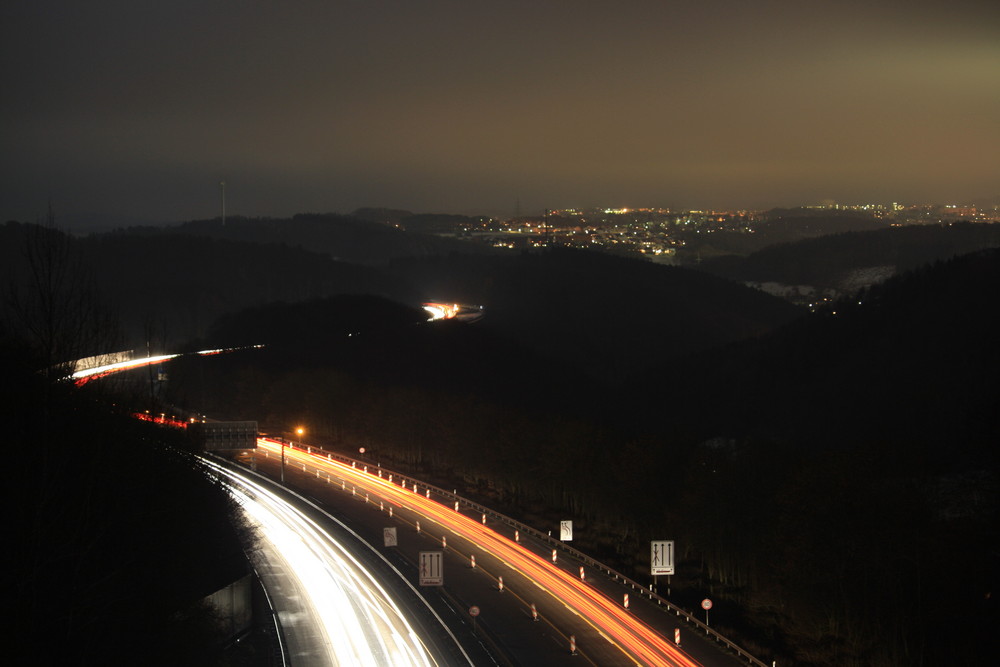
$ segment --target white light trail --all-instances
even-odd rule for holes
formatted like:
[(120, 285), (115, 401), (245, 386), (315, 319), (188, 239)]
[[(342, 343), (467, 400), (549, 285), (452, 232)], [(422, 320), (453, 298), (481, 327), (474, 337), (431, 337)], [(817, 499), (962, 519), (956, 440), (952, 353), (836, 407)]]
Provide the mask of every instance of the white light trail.
[[(82, 385), (91, 380), (97, 379), (120, 371), (158, 364), (184, 355), (178, 353), (144, 357), (127, 360), (80, 369), (73, 372), (69, 379), (73, 380), (78, 385)], [(224, 348), (204, 350), (192, 353), (199, 356), (210, 356), (243, 349), (262, 349), (263, 345), (258, 344), (249, 346), (234, 348)], [(75, 362), (73, 366), (78, 366), (82, 363), (97, 358), (93, 357)], [(121, 353), (117, 356), (121, 356), (132, 353)]]
[[(287, 446), (284, 450), (287, 459), (303, 466), (308, 464), (348, 482), (361, 493), (374, 493), (380, 500), (415, 511), (444, 528), (473, 542), (481, 550), (490, 553), (511, 568), (520, 572), (540, 589), (549, 593), (578, 615), (637, 664), (685, 667), (698, 667), (699, 663), (684, 653), (656, 630), (622, 608), (620, 604), (586, 582), (559, 568), (522, 545), (507, 538), (476, 520), (461, 513), (457, 502), (454, 509), (380, 477), (376, 477), (366, 469), (361, 470), (341, 462)], [(267, 439), (258, 439), (258, 447), (277, 454), (283, 445)]]
[(91, 379), (119, 371), (149, 365), (160, 363), (177, 357), (179, 354), (168, 354), (137, 359), (109, 364), (104, 365), (77, 371), (71, 375), (71, 379), (79, 381), (87, 379)]
[(294, 570), (288, 574), (297, 578), (309, 596), (327, 638), (328, 664), (361, 665), (374, 667), (411, 665), (429, 666), (438, 664), (386, 590), (338, 540), (298, 509), (249, 477), (206, 461), (215, 474), (222, 478), (259, 531), (262, 538), (269, 541)]

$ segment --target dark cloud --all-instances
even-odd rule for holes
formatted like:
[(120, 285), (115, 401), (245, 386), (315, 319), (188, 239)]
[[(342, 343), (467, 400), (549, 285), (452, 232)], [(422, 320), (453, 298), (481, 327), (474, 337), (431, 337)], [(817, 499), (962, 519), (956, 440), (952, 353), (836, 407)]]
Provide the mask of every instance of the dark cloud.
[(0, 199), (4, 218), (31, 218), (51, 200), (68, 217), (132, 216), (144, 220), (178, 220), (216, 215), (218, 180), (230, 183), (231, 210), (253, 216), (383, 205), (425, 210), (511, 212), (518, 197), (523, 209), (577, 205), (757, 206), (835, 200), (958, 200), (997, 194), (1000, 45), (1000, 5), (994, 2), (714, 1), (584, 3), (405, 1), (173, 2), (151, 7), (130, 2), (41, 1), (3, 6)]

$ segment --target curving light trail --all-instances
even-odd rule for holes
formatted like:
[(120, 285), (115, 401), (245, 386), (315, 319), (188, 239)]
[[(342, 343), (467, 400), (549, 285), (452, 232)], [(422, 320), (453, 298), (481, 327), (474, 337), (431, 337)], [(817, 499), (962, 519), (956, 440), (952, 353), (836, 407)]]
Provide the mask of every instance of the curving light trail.
[(326, 653), (318, 657), (321, 664), (359, 665), (374, 667), (411, 665), (428, 666), (439, 664), (414, 630), (390, 595), (341, 544), (318, 524), (289, 503), (250, 477), (206, 460), (205, 464), (223, 481), (257, 528), (262, 539), (268, 540), (292, 568), (291, 574), (300, 580), (302, 590), (306, 590), (326, 638), (322, 646), (311, 646), (309, 651)]
[[(152, 356), (101, 364), (96, 366), (75, 370), (69, 377), (78, 387), (88, 382), (118, 372), (148, 366), (160, 364), (184, 355), (178, 353)], [(244, 349), (260, 349), (264, 345), (253, 345), (246, 348), (231, 348), (203, 350), (191, 354), (199, 356), (209, 356)], [(86, 360), (79, 360), (73, 364), (78, 365)]]
[[(285, 447), (285, 458), (301, 465), (307, 464), (337, 477), (366, 492), (374, 494), (383, 501), (415, 511), (437, 523), (442, 527), (471, 541), (532, 581), (540, 588), (548, 592), (587, 621), (630, 659), (638, 664), (683, 667), (699, 667), (697, 663), (668, 640), (602, 593), (519, 544), (497, 533), (488, 527), (411, 489), (404, 488), (381, 477), (319, 455)], [(280, 455), (281, 444), (261, 438), (258, 447)]]
[(459, 305), (455, 304), (451, 305), (447, 304), (430, 302), (423, 304), (424, 310), (428, 312), (430, 321), (445, 319), (452, 319), (457, 315), (460, 309)]

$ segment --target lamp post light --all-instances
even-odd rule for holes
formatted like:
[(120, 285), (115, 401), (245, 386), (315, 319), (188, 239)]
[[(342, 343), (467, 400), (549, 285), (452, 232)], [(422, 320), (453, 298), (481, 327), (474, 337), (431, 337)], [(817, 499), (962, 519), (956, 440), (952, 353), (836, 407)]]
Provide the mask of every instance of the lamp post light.
[[(281, 449), (281, 467), (280, 480), (283, 485), (285, 481), (285, 450), (286, 444), (283, 438), (282, 440)], [(295, 433), (299, 438), (304, 434), (305, 430), (303, 427), (297, 427)], [(290, 446), (294, 443), (289, 443)]]

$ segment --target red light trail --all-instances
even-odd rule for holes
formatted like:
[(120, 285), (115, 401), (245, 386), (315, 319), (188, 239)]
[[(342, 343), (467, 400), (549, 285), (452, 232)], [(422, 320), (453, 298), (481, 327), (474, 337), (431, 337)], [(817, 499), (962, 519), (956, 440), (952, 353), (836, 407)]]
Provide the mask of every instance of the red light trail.
[[(668, 665), (680, 667), (695, 667), (699, 665), (668, 640), (599, 591), (510, 539), (502, 536), (480, 522), (422, 495), (413, 489), (404, 488), (366, 471), (316, 454), (285, 447), (286, 460), (296, 462), (336, 476), (365, 493), (376, 495), (375, 502), (389, 502), (416, 512), (473, 543), (530, 579), (535, 585), (551, 594), (583, 618), (633, 661), (647, 665)], [(279, 456), (282, 444), (261, 438), (257, 446)]]

